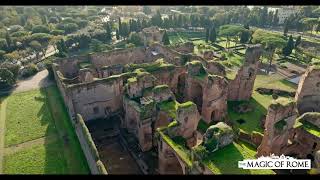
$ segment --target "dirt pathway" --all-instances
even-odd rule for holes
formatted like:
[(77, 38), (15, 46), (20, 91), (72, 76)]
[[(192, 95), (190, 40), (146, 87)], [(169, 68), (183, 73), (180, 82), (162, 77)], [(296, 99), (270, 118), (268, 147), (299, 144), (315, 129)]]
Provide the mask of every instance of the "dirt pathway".
[(0, 174), (2, 174), (3, 169), (3, 165), (4, 149), (4, 139), (5, 133), (4, 135), (5, 127), (6, 111), (7, 100), (3, 99), (0, 105)]
[(58, 139), (56, 135), (51, 135), (53, 136), (48, 136), (44, 137), (29, 141), (19, 144), (8, 147), (4, 149), (4, 155), (7, 155), (12, 154), (19, 151), (32, 146), (39, 145), (45, 145), (55, 141)]

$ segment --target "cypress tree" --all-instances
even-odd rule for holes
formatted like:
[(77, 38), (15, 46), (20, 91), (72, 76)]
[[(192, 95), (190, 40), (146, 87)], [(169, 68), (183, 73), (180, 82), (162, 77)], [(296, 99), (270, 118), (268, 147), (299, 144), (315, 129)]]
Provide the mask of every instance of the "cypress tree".
[(209, 38), (209, 39), (211, 42), (215, 42), (216, 40), (216, 31), (214, 25), (211, 27)]
[(206, 28), (206, 37), (205, 42), (208, 43), (209, 39), (209, 30), (210, 29)]
[(166, 31), (165, 30), (162, 41), (164, 45), (170, 45), (170, 41)]

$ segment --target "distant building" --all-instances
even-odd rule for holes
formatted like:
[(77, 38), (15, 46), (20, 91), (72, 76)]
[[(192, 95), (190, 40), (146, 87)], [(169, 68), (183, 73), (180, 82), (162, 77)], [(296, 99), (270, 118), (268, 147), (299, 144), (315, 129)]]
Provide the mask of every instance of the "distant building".
[(268, 8), (269, 11), (274, 11), (274, 13), (277, 9), (278, 10), (278, 14), (279, 22), (277, 23), (282, 24), (283, 24), (287, 18), (291, 17), (290, 16), (295, 14), (299, 12), (298, 11), (296, 8), (289, 6), (285, 6), (287, 7), (281, 7), (277, 8), (271, 7), (273, 8)]

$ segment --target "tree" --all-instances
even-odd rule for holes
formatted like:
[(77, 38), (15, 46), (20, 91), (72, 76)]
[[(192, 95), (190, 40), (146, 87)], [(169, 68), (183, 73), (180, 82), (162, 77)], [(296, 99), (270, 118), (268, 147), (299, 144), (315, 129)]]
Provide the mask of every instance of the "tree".
[(298, 36), (295, 43), (295, 47), (296, 49), (301, 42), (301, 36)]
[[(163, 22), (162, 21), (161, 15), (159, 9), (156, 14), (152, 16), (151, 20), (151, 24), (155, 26), (162, 27)], [(182, 23), (181, 16), (179, 16), (180, 20), (179, 18), (179, 25), (182, 26), (181, 21)]]
[(65, 24), (62, 30), (64, 30), (66, 34), (68, 34), (78, 30), (79, 28), (79, 26), (75, 23), (67, 23), (69, 24)]
[(8, 50), (10, 51), (11, 50), (13, 45), (11, 37), (9, 33), (7, 31), (6, 33), (6, 37), (5, 37), (7, 44)]
[(120, 38), (119, 31), (120, 30), (116, 29), (116, 39), (119, 40)]
[(65, 44), (65, 41), (63, 39), (59, 39), (61, 40), (57, 42), (57, 46), (58, 52), (57, 56), (60, 57), (65, 57), (68, 55), (66, 55), (68, 52), (68, 50)]
[(170, 45), (170, 41), (166, 31), (165, 30), (162, 41), (164, 45)]
[(15, 84), (16, 80), (14, 77), (13, 73), (8, 70), (9, 69), (4, 68), (0, 68), (0, 84), (7, 85), (11, 86)]
[(111, 27), (109, 23), (106, 23), (105, 25), (106, 35), (106, 39), (107, 41), (111, 41), (112, 39), (112, 32)]
[(249, 30), (245, 30), (241, 32), (240, 39), (240, 43), (247, 43), (249, 41), (251, 34)]
[(29, 44), (30, 48), (32, 49), (36, 56), (36, 59), (39, 60), (40, 60), (40, 53), (42, 50), (42, 46), (38, 41), (34, 40), (35, 41), (31, 41)]
[(215, 42), (217, 37), (216, 30), (214, 25), (213, 24), (210, 30), (209, 37), (209, 41), (210, 39), (211, 43)]
[(287, 36), (288, 30), (288, 21), (286, 18), (284, 26), (284, 31), (283, 35), (286, 36)]
[(259, 29), (255, 31), (252, 36), (252, 42), (256, 44), (257, 43), (259, 43), (263, 45), (264, 46), (265, 54), (268, 57), (269, 61), (269, 68), (267, 69), (267, 73), (269, 74), (271, 67), (273, 59), (274, 54), (276, 49), (282, 49), (286, 44), (286, 42), (281, 35), (277, 34), (262, 30), (263, 29)]
[(121, 19), (119, 16), (118, 21), (118, 32), (119, 38), (123, 36), (123, 32), (122, 27)]
[(283, 48), (283, 54), (285, 57), (290, 55), (291, 54), (293, 49), (294, 49), (294, 42), (291, 34), (290, 36), (286, 46)]
[(0, 50), (5, 51), (9, 50), (8, 49), (8, 45), (6, 39), (2, 39), (1, 37), (0, 42)]
[(226, 46), (227, 49), (229, 44), (230, 38), (231, 37), (239, 36), (241, 32), (245, 30), (244, 27), (236, 25), (222, 25), (224, 26), (220, 26), (219, 31), (219, 35), (223, 37), (226, 37), (227, 41)]
[(209, 28), (206, 28), (206, 37), (205, 42), (208, 43), (209, 39)]
[(20, 68), (20, 65), (11, 63), (6, 61), (7, 62), (2, 63), (0, 67), (0, 68), (4, 68), (9, 70), (13, 75), (14, 80), (15, 79), (18, 77), (18, 73)]
[(103, 43), (100, 41), (96, 39), (92, 39), (90, 45), (89, 44), (90, 49), (94, 52), (101, 52), (105, 50), (106, 49)]
[(151, 14), (151, 8), (148, 6), (143, 6), (143, 12), (148, 15)]
[(133, 32), (131, 33), (130, 34), (128, 40), (128, 42), (134, 44), (136, 46), (141, 46), (143, 45), (143, 41), (142, 40), (138, 34), (139, 33)]
[(37, 25), (32, 28), (32, 33), (49, 33), (50, 31), (48, 27), (43, 25)]

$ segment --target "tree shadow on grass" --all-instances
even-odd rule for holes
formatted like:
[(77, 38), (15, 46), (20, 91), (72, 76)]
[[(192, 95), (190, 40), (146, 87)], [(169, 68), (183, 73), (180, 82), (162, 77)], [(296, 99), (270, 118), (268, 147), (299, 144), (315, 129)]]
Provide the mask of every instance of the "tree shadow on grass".
[(62, 98), (58, 89), (57, 86), (49, 86), (51, 87), (41, 89), (41, 93), (43, 94), (45, 103), (44, 112), (48, 112), (50, 119), (50, 123), (52, 123), (55, 129), (54, 135), (56, 138), (54, 145), (50, 144), (46, 147), (46, 161), (45, 174), (88, 174), (90, 171), (86, 159), (82, 150), (79, 142), (77, 136), (73, 127)]

